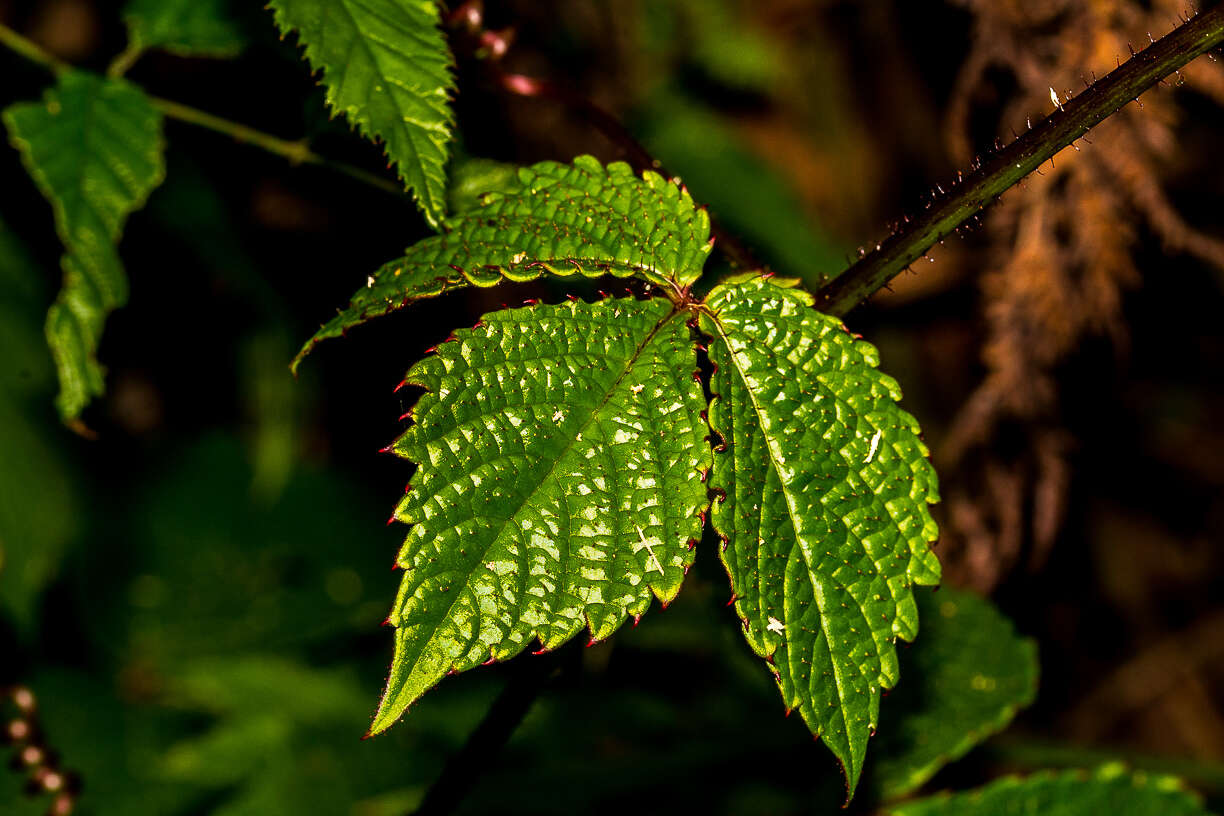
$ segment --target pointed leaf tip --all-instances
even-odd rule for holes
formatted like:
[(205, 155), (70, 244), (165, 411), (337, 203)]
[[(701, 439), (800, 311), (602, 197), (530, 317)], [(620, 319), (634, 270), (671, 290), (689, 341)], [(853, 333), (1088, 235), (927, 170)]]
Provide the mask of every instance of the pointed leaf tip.
[(926, 505), (935, 499), (935, 477), (912, 418), (896, 405), (896, 383), (875, 369), (875, 350), (845, 333), (837, 320), (810, 309), (812, 298), (791, 280), (748, 273), (733, 277), (710, 293), (700, 322), (714, 367), (709, 421), (726, 451), (715, 458), (711, 480), (713, 526), (726, 543), (721, 552), (750, 647), (774, 664), (785, 705), (797, 709), (842, 765), (851, 795), (860, 779), (868, 738), (878, 719), (879, 691), (898, 682), (895, 636), (911, 639), (917, 632), (917, 612), (910, 585), (938, 581), (939, 566), (929, 547), (937, 532)]
[[(396, 442), (395, 451), (418, 464), (413, 489), (398, 506), (395, 518), (413, 526), (397, 560), (406, 567), (391, 618), (396, 627), (395, 656), (373, 731), (383, 730), (446, 674), (514, 656), (536, 639), (544, 650), (554, 649), (587, 628), (592, 644), (608, 639), (626, 620), (642, 616), (654, 598), (673, 599), (694, 556), (687, 542), (701, 534), (695, 517), (707, 498), (697, 473), (709, 465), (700, 387), (687, 378), (696, 356), (685, 320), (666, 300), (623, 299), (533, 306), (485, 315), (477, 327), (456, 332), (458, 342), (415, 364), (409, 377), (427, 389), (414, 408), (418, 420)], [(463, 456), (433, 456), (430, 450), (463, 450)]]

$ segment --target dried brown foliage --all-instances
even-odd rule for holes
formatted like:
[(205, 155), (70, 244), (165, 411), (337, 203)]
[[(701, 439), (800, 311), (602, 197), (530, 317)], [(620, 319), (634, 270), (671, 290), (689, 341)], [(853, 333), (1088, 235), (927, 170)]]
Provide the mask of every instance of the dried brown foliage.
[[(986, 591), (1022, 558), (1024, 540), (1031, 540), (1030, 564), (1040, 563), (1048, 553), (1060, 526), (1068, 477), (1069, 436), (1057, 425), (1057, 390), (1052, 371), (1087, 334), (1108, 334), (1118, 343), (1126, 337), (1121, 309), (1122, 291), (1140, 280), (1133, 258), (1139, 220), (1171, 250), (1183, 252), (1224, 270), (1224, 243), (1191, 227), (1168, 199), (1161, 181), (1177, 148), (1177, 128), (1184, 115), (1179, 94), (1159, 88), (1098, 126), (1088, 145), (1065, 151), (1026, 184), (1006, 194), (986, 219), (994, 253), (982, 282), (988, 337), (982, 354), (988, 375), (965, 404), (941, 453), (943, 472), (958, 472), (948, 491), (950, 529), (945, 544), (955, 578)], [(1001, 133), (1051, 109), (1051, 91), (1063, 100), (1093, 79), (1089, 72), (1110, 70), (1153, 34), (1169, 30), (1187, 10), (1181, 0), (957, 0), (973, 14), (973, 46), (956, 83), (946, 127), (952, 149), (963, 164), (971, 158), (970, 126), (977, 96), (999, 73), (1013, 77), (1017, 88), (1001, 107)], [(1189, 65), (1174, 81), (1224, 104), (1224, 66), (1202, 58)], [(1014, 436), (1006, 462), (998, 457), (1000, 435)]]

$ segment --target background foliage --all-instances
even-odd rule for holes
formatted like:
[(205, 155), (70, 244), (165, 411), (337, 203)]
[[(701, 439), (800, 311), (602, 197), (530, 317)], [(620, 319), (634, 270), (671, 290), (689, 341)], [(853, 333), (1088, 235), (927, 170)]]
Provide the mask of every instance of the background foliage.
[[(128, 221), (120, 251), (132, 298), (106, 322), (107, 395), (84, 415), (97, 441), (66, 434), (49, 408), (57, 386), (42, 323), (60, 282), (62, 246), (49, 209), (12, 149), (0, 155), (0, 624), (6, 681), (19, 679), (36, 690), (48, 739), (85, 781), (80, 813), (399, 813), (411, 810), (517, 668), (476, 670), (431, 692), (406, 721), (380, 738), (358, 742), (391, 655), (382, 622), (398, 581), (388, 570), (401, 536), (381, 525), (407, 476), (403, 463), (374, 453), (397, 436), (407, 401), (391, 389), (422, 351), (505, 301), (562, 299), (551, 281), (464, 290), (320, 348), (294, 384), (284, 366), (299, 344), (381, 264), (428, 232), (414, 202), (169, 121), (166, 180)], [(1202, 60), (1183, 88), (1158, 90), (1127, 113), (1128, 150), (1104, 135), (1006, 199), (986, 228), (946, 247), (849, 321), (877, 345), (924, 427), (949, 501), (938, 508), (947, 583), (989, 592), (1020, 633), (1040, 644), (1041, 691), (1005, 734), (930, 777), (930, 756), (957, 756), (957, 744), (916, 744), (921, 701), (930, 686), (989, 687), (985, 667), (960, 677), (941, 637), (946, 607), (983, 603), (949, 588), (922, 594), (924, 637), (900, 654), (902, 684), (881, 703), (881, 731), (852, 812), (873, 812), (887, 791), (978, 787), (1002, 773), (1097, 765), (1110, 756), (1183, 777), (1218, 809), (1224, 793), (1224, 716), (1218, 708), (1224, 616), (1211, 589), (1224, 537), (1224, 442), (1210, 420), (1224, 407), (1220, 277), (1212, 265), (1224, 188), (1210, 151), (1224, 127), (1218, 66)], [(560, 79), (616, 111), (703, 203), (781, 272), (819, 281), (1000, 134), (1043, 112), (1046, 76), (1070, 87), (1173, 19), (1172, 7), (1118, 1), (1056, 19), (1053, 3), (668, 2), (489, 3), (489, 26), (516, 25), (509, 68)], [(713, 813), (832, 813), (845, 797), (837, 767), (799, 722), (785, 721), (771, 678), (737, 633), (715, 548), (703, 546), (677, 602), (601, 646), (571, 653), (500, 759), (473, 781), (467, 812), (559, 812), (694, 808)], [(148, 89), (292, 139), (305, 134), (316, 151), (380, 173), (388, 158), (330, 115), (325, 93), (258, 5), (194, 4), (226, 12), (185, 38), (169, 37), (146, 2), (129, 5), (126, 24), (173, 53), (148, 53), (128, 73)], [(472, 60), (460, 59), (456, 112), (463, 141), (451, 177), (480, 172), (464, 155), (525, 163), (591, 153), (608, 161), (622, 156), (583, 119), (551, 101), (502, 95)], [(100, 72), (126, 45), (123, 16), (92, 0), (8, 0), (0, 19), (79, 66)], [(1033, 691), (1029, 665), (999, 670), (1016, 696), (961, 713), (993, 733)], [(40, 98), (48, 76), (4, 52), (0, 105)], [(42, 811), (11, 772), (0, 775), (0, 805), (15, 813)], [(1013, 44), (1044, 35), (1049, 62), (1022, 65)], [(1084, 258), (1108, 257), (1108, 277), (1086, 277)], [(1096, 50), (1078, 51), (1085, 26), (1095, 33)], [(181, 56), (236, 53), (230, 61)]]

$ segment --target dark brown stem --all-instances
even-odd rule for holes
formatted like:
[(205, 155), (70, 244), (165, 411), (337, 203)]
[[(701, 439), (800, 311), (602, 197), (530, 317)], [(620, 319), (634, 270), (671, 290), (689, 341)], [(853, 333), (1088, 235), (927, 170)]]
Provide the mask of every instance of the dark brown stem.
[(1084, 135), (1090, 129), (1195, 58), (1224, 43), (1224, 4), (1211, 3), (1168, 35), (1149, 46), (1075, 98), (1062, 100), (1055, 111), (1031, 130), (989, 158), (954, 187), (945, 198), (932, 202), (919, 216), (909, 221), (816, 293), (816, 308), (831, 314), (842, 316), (873, 294), (926, 253), (934, 245), (958, 229), (1016, 183)]

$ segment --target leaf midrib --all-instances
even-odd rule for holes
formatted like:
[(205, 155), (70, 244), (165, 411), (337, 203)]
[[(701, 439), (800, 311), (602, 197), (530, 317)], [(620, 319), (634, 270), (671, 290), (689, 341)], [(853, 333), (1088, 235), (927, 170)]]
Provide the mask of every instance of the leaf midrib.
[[(340, 0), (337, 4), (344, 10), (351, 24), (357, 40), (369, 59), (377, 75), (386, 83), (402, 87), (392, 81), (377, 58), (350, 5), (350, 0)], [(424, 163), (423, 154), (413, 136), (410, 128), (405, 127), (405, 113), (394, 94), (387, 90), (386, 95), (398, 116), (398, 121), (393, 121), (393, 129), (400, 131), (409, 144), (412, 156), (417, 166), (423, 168)], [(420, 172), (421, 182), (416, 192), (417, 196), (428, 201), (428, 205), (424, 208), (429, 215), (430, 220), (439, 219), (445, 214), (445, 207), (438, 202), (430, 188), (430, 180), (422, 169)], [(377, 134), (376, 127), (371, 120), (370, 125), (372, 133)], [(362, 8), (373, 17), (379, 16), (369, 9)], [(404, 163), (398, 160), (396, 164), (402, 168)], [(345, 75), (347, 71), (342, 69), (340, 74)], [(403, 55), (411, 61), (408, 55)]]
[[(627, 360), (623, 369), (614, 382), (607, 388), (599, 401), (592, 409), (580, 428), (566, 444), (564, 448), (553, 460), (547, 471), (542, 474), (537, 483), (519, 506), (519, 511), (532, 499), (555, 472), (559, 463), (566, 458), (577, 442), (591, 425), (595, 418), (608, 403), (610, 399), (662, 328), (678, 315), (679, 311), (674, 308), (657, 322)], [(487, 555), (488, 551), (500, 538), (517, 514), (517, 509), (505, 519), (495, 535), (490, 536), (477, 561), (483, 560)], [(456, 593), (456, 597), (446, 608), (445, 613), (436, 618), (436, 623), (430, 628), (427, 643), (432, 640), (442, 622), (448, 620), (455, 606), (459, 603), (462, 593)]]
[[(714, 310), (707, 308), (706, 313), (718, 330), (721, 339), (743, 384), (757, 418), (762, 433), (766, 440), (772, 466), (779, 477), (779, 484), (783, 487), (782, 492), (787, 504), (788, 516), (795, 535), (795, 540), (807, 564), (807, 570), (814, 583), (821, 588), (821, 593), (813, 592), (813, 599), (818, 603), (822, 630), (831, 649), (834, 641), (828, 630), (829, 617), (819, 599), (823, 593), (823, 583), (818, 578), (806, 556), (802, 547), (800, 529), (796, 521), (798, 513), (787, 482), (782, 478), (782, 472), (773, 436), (767, 432), (763, 420), (763, 411), (731, 345), (724, 326)], [(837, 661), (830, 660), (837, 680), (836, 687), (844, 707), (846, 699), (842, 692), (843, 676)], [(787, 638), (788, 653), (790, 648), (789, 638)], [(849, 730), (847, 726), (846, 733), (849, 741)], [(784, 593), (789, 593), (784, 583)]]

